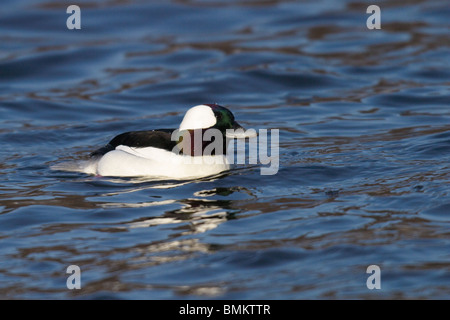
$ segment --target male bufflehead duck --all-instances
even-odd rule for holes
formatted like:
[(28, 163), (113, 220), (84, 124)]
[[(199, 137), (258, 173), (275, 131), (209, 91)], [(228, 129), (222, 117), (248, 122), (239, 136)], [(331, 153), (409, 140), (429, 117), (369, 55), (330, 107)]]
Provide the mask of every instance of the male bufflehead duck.
[[(226, 138), (245, 138), (254, 136), (246, 131), (235, 120), (233, 114), (226, 108), (216, 104), (204, 104), (193, 107), (187, 111), (178, 129), (160, 129), (145, 131), (133, 131), (120, 134), (115, 137), (106, 145), (91, 153), (89, 160), (75, 163), (64, 163), (53, 166), (55, 170), (75, 171), (104, 176), (127, 177), (152, 176), (158, 178), (185, 179), (203, 177), (213, 175), (230, 169), (230, 164), (226, 156)], [(200, 145), (196, 135), (200, 132), (200, 137), (209, 129), (217, 129), (212, 133), (218, 133), (223, 143), (221, 148), (209, 149), (208, 153), (203, 152), (218, 138), (208, 139), (201, 138)]]

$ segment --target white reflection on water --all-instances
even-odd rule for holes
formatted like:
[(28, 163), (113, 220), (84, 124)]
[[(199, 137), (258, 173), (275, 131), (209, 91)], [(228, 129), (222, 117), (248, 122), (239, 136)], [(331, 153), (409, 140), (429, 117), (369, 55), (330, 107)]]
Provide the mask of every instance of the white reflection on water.
[(141, 202), (137, 203), (115, 203), (111, 202), (99, 204), (101, 207), (106, 208), (135, 208), (146, 207), (164, 205), (175, 203), (178, 201), (176, 200), (164, 200), (160, 201)]
[(189, 222), (189, 231), (182, 232), (181, 235), (186, 235), (206, 232), (215, 228), (220, 224), (227, 220), (227, 213), (224, 211), (217, 212), (210, 214), (209, 212), (212, 210), (203, 210), (192, 214), (189, 216), (189, 220), (176, 218), (172, 217), (157, 217), (135, 222), (128, 223), (127, 226), (130, 228), (143, 228), (161, 225), (172, 224), (184, 223)]

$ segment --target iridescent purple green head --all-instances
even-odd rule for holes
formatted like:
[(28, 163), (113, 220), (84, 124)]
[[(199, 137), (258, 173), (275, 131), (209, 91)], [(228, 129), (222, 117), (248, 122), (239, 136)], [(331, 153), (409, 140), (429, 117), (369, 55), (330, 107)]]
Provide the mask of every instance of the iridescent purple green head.
[[(180, 125), (179, 130), (181, 131), (186, 130), (207, 129), (212, 128), (219, 129), (224, 135), (227, 129), (237, 130), (240, 129), (245, 130), (242, 126), (237, 123), (233, 114), (226, 108), (217, 104), (204, 104), (193, 107), (187, 111)], [(246, 138), (243, 135), (242, 138)]]
[[(193, 107), (187, 111), (178, 129), (178, 148), (182, 150), (183, 154), (192, 156), (204, 154), (207, 147), (214, 150), (213, 155), (225, 154), (229, 140), (235, 138), (239, 139), (244, 138), (248, 138), (256, 136), (255, 131), (251, 130), (246, 131), (242, 126), (237, 123), (234, 116), (231, 111), (224, 107), (216, 104), (204, 104)], [(196, 136), (201, 138), (196, 140)]]

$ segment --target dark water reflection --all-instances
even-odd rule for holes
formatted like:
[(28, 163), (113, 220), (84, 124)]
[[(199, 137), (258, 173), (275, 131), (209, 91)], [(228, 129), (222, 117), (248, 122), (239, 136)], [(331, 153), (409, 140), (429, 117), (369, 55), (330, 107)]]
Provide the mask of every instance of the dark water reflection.
[[(82, 29), (69, 31), (65, 26), (69, 2), (7, 0), (0, 18), (0, 298), (112, 298), (135, 299), (212, 298), (235, 299), (450, 298), (449, 182), (450, 127), (449, 8), (444, 1), (381, 1), (382, 29), (370, 31), (366, 27), (368, 1), (138, 1), (81, 1)], [(49, 166), (61, 161), (85, 158), (91, 151), (122, 131), (176, 126), (188, 106), (215, 101), (229, 107), (245, 127), (280, 129), (280, 169), (275, 176), (261, 176), (259, 167), (245, 166), (212, 178), (189, 181), (163, 181), (93, 177), (80, 174), (51, 171)], [(82, 290), (68, 290), (66, 268), (73, 263), (82, 269)], [(382, 290), (368, 290), (366, 268), (373, 263), (381, 267)]]

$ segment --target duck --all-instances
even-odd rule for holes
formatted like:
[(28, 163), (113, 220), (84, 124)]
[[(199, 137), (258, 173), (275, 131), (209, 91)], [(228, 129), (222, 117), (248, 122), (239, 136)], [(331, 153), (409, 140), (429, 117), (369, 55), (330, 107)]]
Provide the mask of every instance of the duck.
[[(230, 139), (241, 139), (255, 137), (254, 130), (246, 130), (236, 121), (232, 112), (227, 108), (217, 104), (202, 104), (194, 106), (187, 110), (178, 128), (167, 128), (139, 131), (130, 131), (122, 133), (116, 136), (103, 146), (90, 153), (88, 160), (82, 161), (61, 163), (53, 166), (52, 169), (66, 171), (76, 171), (98, 176), (111, 177), (151, 177), (161, 179), (192, 179), (215, 175), (230, 170), (232, 164), (227, 156), (227, 146)], [(206, 136), (207, 132), (213, 133)]]

